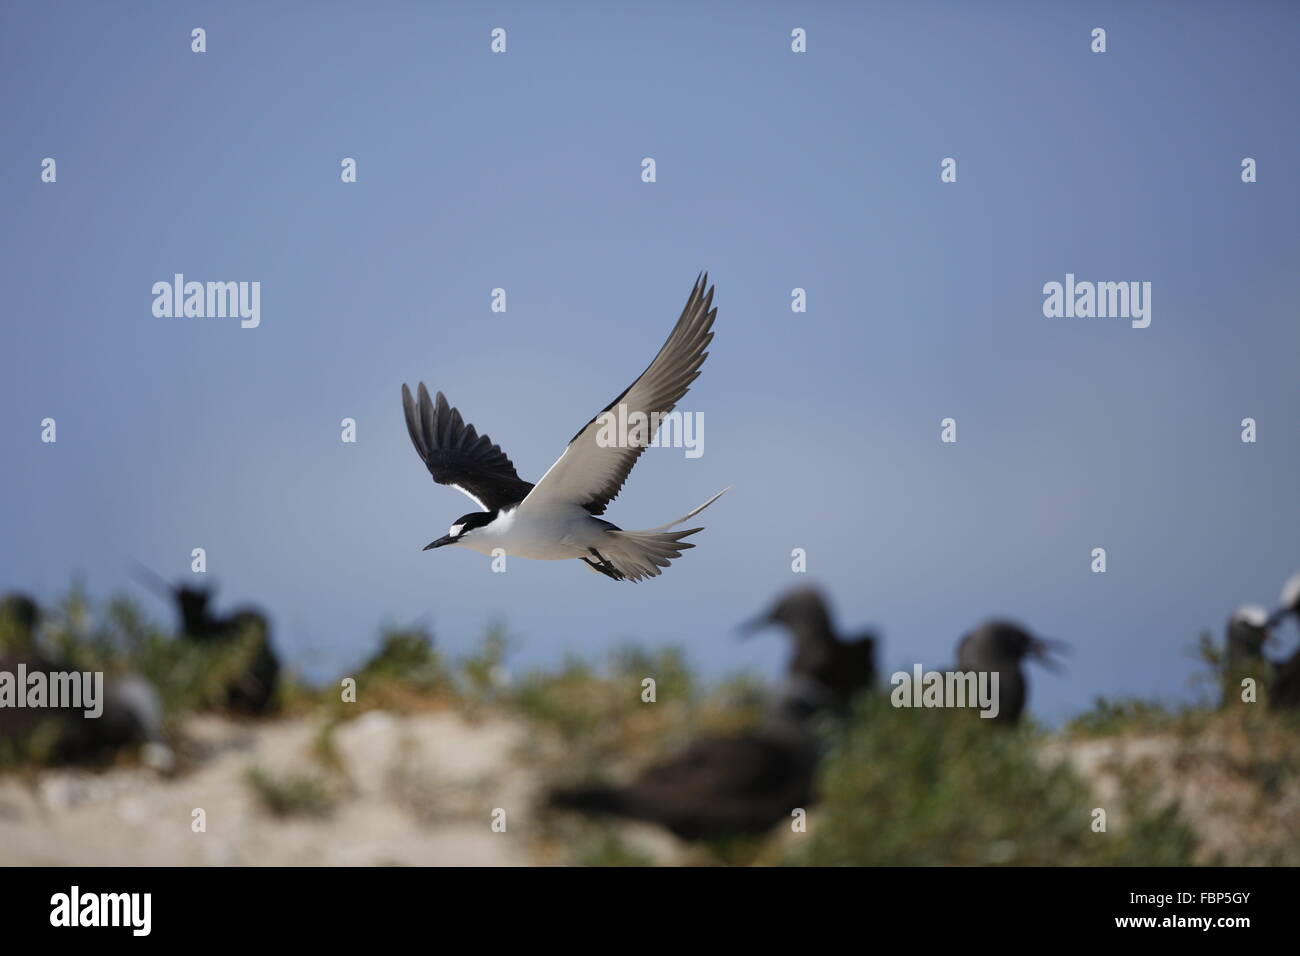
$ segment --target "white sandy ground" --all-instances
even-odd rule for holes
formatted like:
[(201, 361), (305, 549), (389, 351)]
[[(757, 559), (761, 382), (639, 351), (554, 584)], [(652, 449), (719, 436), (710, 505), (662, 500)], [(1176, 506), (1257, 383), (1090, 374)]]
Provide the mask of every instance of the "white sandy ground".
[[(1154, 785), (1160, 801), (1178, 800), (1182, 818), (1192, 826), (1198, 838), (1198, 862), (1223, 862), (1242, 865), (1295, 861), (1289, 849), (1300, 842), (1300, 780), (1280, 775), (1274, 786), (1260, 785), (1269, 764), (1285, 756), (1279, 750), (1293, 746), (1293, 738), (1256, 737), (1241, 727), (1226, 726), (1189, 739), (1175, 734), (1143, 734), (1076, 740), (1049, 739), (1041, 749), (1044, 760), (1068, 759), (1080, 777), (1090, 782), (1100, 807), (1115, 807), (1126, 778)], [(1268, 858), (1269, 848), (1287, 848), (1281, 861)], [(1109, 824), (1123, 827), (1124, 819), (1111, 816)]]
[[(452, 711), (401, 715), (375, 710), (337, 726), (332, 736), (333, 773), (326, 773), (319, 753), (323, 719), (305, 716), (250, 724), (206, 716), (188, 723), (185, 767), (169, 778), (137, 765), (101, 771), (54, 769), (31, 776), (0, 776), (0, 865), (525, 865), (561, 861), (531, 826), (539, 781), (519, 754), (528, 732), (524, 724), (498, 715), (471, 721)], [(1266, 803), (1238, 770), (1241, 742), (1214, 734), (1192, 744), (1173, 736), (1135, 735), (1081, 740), (1046, 739), (1041, 750), (1045, 761), (1067, 758), (1094, 787), (1101, 807), (1114, 802), (1124, 769), (1159, 782), (1162, 797), (1177, 796), (1210, 854), (1270, 839), (1260, 828), (1295, 839), (1300, 822), (1300, 789), (1293, 783)], [(260, 803), (246, 776), (255, 765), (278, 777), (295, 772), (330, 781), (336, 797), (329, 816), (276, 818)], [(688, 849), (651, 826), (630, 825), (619, 829), (626, 844), (662, 863), (691, 862)], [(506, 832), (493, 832), (491, 822), (494, 809), (506, 810)], [(191, 830), (193, 809), (206, 811), (206, 833)]]
[[(63, 769), (44, 771), (33, 780), (0, 777), (0, 865), (518, 865), (530, 862), (525, 833), (532, 796), (528, 778), (512, 757), (522, 726), (495, 717), (471, 724), (451, 712), (399, 716), (375, 710), (337, 727), (333, 748), (345, 773), (339, 778), (340, 797), (328, 818), (273, 817), (260, 803), (247, 781), (247, 770), (255, 765), (277, 776), (294, 771), (322, 777), (321, 762), (314, 754), (323, 723), (318, 719), (301, 718), (248, 724), (212, 718), (197, 719), (186, 727), (192, 750), (191, 766), (169, 779), (142, 767), (116, 768), (103, 772)], [(491, 831), (493, 809), (506, 809), (506, 833)], [(193, 809), (206, 811), (206, 832), (192, 832)]]

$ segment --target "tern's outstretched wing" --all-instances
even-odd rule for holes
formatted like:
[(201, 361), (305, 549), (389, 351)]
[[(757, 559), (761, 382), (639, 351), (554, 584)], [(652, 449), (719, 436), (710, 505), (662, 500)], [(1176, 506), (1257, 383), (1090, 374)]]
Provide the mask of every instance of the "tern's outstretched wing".
[(628, 429), (629, 440), (624, 444), (598, 441), (601, 432), (611, 433), (603, 424), (606, 413), (627, 415), (634, 426), (633, 413), (641, 413), (649, 422), (653, 413), (663, 415), (672, 410), (698, 375), (713, 336), (711, 329), (717, 310), (711, 307), (714, 288), (708, 286), (707, 274), (699, 276), (679, 320), (661, 350), (640, 377), (579, 432), (521, 505), (522, 510), (564, 502), (576, 504), (599, 516), (618, 493), (637, 460), (653, 437), (653, 431), (640, 436), (633, 427)]
[(476, 501), (484, 509), (493, 510), (517, 503), (526, 497), (534, 486), (517, 475), (514, 465), (501, 449), (486, 435), (479, 436), (474, 427), (465, 423), (459, 411), (451, 406), (440, 391), (432, 401), (424, 384), (419, 383), (417, 402), (406, 385), (402, 385), (402, 399), (408, 431), (417, 452), (436, 482), (457, 488)]

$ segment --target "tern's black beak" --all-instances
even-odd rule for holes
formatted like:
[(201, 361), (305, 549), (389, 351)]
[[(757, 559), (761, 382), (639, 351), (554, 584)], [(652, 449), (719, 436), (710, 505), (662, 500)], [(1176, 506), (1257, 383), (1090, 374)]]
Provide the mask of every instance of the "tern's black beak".
[(426, 545), (422, 550), (426, 551), (454, 543), (456, 539), (450, 535), (446, 535)]

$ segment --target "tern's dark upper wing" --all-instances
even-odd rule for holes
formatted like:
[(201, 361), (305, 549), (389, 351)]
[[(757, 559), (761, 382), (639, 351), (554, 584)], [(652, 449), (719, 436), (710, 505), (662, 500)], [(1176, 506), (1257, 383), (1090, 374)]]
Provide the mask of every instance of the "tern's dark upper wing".
[(484, 509), (493, 510), (519, 502), (532, 490), (533, 484), (520, 478), (509, 458), (487, 435), (478, 435), (474, 427), (465, 423), (459, 411), (451, 406), (440, 391), (432, 401), (424, 384), (419, 383), (417, 402), (406, 385), (402, 385), (402, 399), (408, 431), (416, 450), (436, 482), (455, 487), (473, 499)]

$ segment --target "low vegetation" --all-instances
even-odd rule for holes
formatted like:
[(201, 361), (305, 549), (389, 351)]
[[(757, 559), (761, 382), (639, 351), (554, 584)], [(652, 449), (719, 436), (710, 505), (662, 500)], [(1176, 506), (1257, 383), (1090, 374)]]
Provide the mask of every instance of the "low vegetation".
[[(1300, 723), (1258, 705), (1220, 704), (1221, 668), (1211, 641), (1202, 640), (1204, 700), (1177, 708), (1140, 700), (1103, 700), (1053, 734), (1028, 725), (1008, 732), (965, 712), (893, 709), (884, 693), (863, 696), (849, 722), (826, 722), (827, 751), (805, 833), (785, 826), (763, 841), (664, 852), (673, 840), (645, 841), (634, 827), (536, 810), (532, 852), (537, 862), (630, 865), (669, 861), (815, 865), (1069, 865), (1300, 864), (1296, 841), (1277, 837), (1300, 831)], [(449, 710), (470, 721), (490, 718), (526, 727), (516, 758), (541, 787), (597, 777), (615, 778), (671, 752), (699, 733), (735, 731), (758, 722), (764, 705), (764, 682), (748, 675), (706, 684), (693, 674), (679, 650), (620, 648), (597, 664), (576, 660), (511, 678), (504, 667), (511, 642), (503, 629), (493, 628), (470, 655), (449, 660), (425, 629), (382, 630), (375, 651), (344, 676), (356, 681), (356, 701), (345, 701), (338, 680), (316, 688), (288, 676), (280, 690), (280, 719), (306, 717), (321, 723), (309, 769), (245, 768), (245, 784), (260, 810), (274, 817), (327, 819), (353, 789), (334, 744), (335, 731), (368, 710), (404, 714)], [(48, 609), (42, 649), (77, 669), (141, 673), (159, 689), (170, 733), (183, 742), (187, 719), (221, 710), (227, 676), (245, 664), (241, 644), (215, 650), (182, 641), (145, 619), (130, 601), (114, 600), (97, 615), (76, 588), (57, 608)], [(49, 760), (48, 741), (33, 733), (18, 745), (0, 733), (0, 766), (30, 774)], [(0, 653), (7, 632), (0, 621)]]

